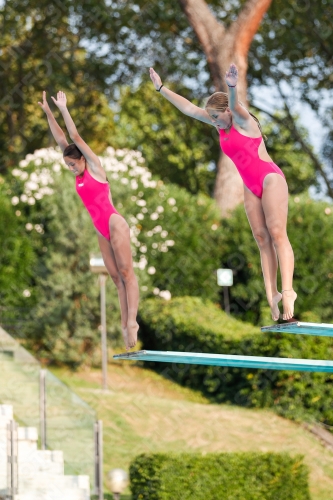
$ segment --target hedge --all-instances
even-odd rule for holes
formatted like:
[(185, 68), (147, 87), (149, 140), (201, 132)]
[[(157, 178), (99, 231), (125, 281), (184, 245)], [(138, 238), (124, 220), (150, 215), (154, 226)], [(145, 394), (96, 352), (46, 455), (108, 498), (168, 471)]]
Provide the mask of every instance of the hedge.
[(291, 458), (288, 454), (268, 453), (224, 453), (203, 455), (195, 454), (181, 454), (177, 455), (159, 454), (142, 454), (135, 458), (130, 467), (130, 479), (132, 496), (133, 500), (214, 500), (218, 499), (229, 500), (310, 500), (308, 481), (308, 470), (302, 461), (303, 457), (299, 455)]
[[(167, 301), (156, 299), (149, 299), (143, 303), (140, 312), (140, 337), (143, 343), (143, 349), (232, 354), (262, 356), (325, 359), (333, 359), (333, 340), (328, 338), (300, 335), (273, 333), (261, 333), (260, 328), (234, 319), (227, 315), (213, 303), (194, 297), (180, 297)], [(295, 419), (306, 419), (313, 418), (331, 426), (333, 425), (333, 374), (232, 368), (196, 365), (182, 365), (159, 363), (149, 363), (149, 367), (155, 368), (169, 378), (188, 387), (199, 390), (213, 401), (252, 407), (272, 407), (281, 415)]]

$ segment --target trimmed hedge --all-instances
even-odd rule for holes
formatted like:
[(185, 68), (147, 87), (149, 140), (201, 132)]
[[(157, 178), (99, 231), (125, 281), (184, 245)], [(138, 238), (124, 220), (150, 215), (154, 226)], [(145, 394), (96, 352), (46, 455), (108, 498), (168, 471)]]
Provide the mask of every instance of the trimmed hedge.
[[(195, 297), (181, 297), (166, 301), (159, 299), (149, 299), (142, 304), (140, 315), (140, 336), (143, 342), (143, 349), (232, 354), (262, 356), (322, 359), (333, 359), (333, 340), (328, 338), (300, 335), (273, 333), (262, 333), (259, 328), (234, 319), (227, 315), (214, 304)], [(201, 391), (212, 401), (256, 407), (272, 407), (281, 415), (295, 419), (313, 418), (331, 426), (333, 425), (333, 374), (232, 368), (196, 365), (156, 363), (150, 363), (146, 365), (155, 368), (165, 376), (184, 385)]]
[(302, 456), (291, 457), (287, 454), (267, 453), (225, 453), (201, 455), (191, 454), (172, 455), (162, 454), (142, 454), (135, 458), (130, 467), (130, 477), (133, 500), (215, 500), (219, 499), (228, 500), (310, 500), (308, 481), (308, 469), (302, 462)]

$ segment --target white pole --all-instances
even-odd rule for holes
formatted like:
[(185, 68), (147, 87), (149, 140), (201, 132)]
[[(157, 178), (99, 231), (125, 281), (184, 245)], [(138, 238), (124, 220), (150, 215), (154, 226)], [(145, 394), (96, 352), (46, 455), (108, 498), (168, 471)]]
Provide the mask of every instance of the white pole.
[(107, 345), (106, 322), (106, 304), (105, 283), (108, 276), (104, 274), (100, 274), (99, 278), (100, 280), (100, 285), (101, 307), (101, 337), (102, 359), (102, 375), (103, 381), (102, 385), (104, 391), (108, 389), (107, 384)]

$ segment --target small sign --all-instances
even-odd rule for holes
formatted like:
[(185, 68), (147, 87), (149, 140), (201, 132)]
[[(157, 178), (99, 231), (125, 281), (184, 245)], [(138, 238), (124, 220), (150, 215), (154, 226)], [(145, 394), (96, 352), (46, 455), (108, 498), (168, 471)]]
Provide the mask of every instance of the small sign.
[(232, 269), (218, 269), (217, 272), (217, 282), (219, 286), (232, 286), (233, 284), (233, 273)]
[(90, 270), (95, 273), (102, 274), (107, 274), (108, 272), (105, 266), (104, 261), (101, 255), (95, 254), (91, 254), (90, 257)]

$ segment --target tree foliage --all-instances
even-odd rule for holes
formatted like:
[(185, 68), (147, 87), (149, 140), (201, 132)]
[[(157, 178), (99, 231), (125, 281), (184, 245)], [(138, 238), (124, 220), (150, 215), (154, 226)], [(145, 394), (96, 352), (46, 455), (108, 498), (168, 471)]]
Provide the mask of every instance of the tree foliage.
[[(129, 88), (123, 89), (119, 103), (119, 112), (116, 116), (116, 130), (113, 140), (115, 145), (141, 151), (151, 172), (158, 175), (164, 181), (180, 185), (192, 193), (202, 192), (212, 194), (215, 176), (215, 164), (219, 149), (219, 139), (216, 129), (182, 114), (156, 91), (151, 84), (141, 85), (134, 93)], [(179, 91), (185, 98), (188, 92), (184, 88), (184, 92)]]
[[(102, 94), (107, 85), (106, 80), (112, 70), (97, 53), (87, 53), (85, 46), (88, 36), (90, 25), (96, 26), (96, 20), (89, 10), (97, 2), (75, 2), (68, 0), (53, 2), (31, 0), (15, 1), (4, 1), (0, 8), (1, 49), (0, 58), (1, 85), (0, 92), (0, 143), (1, 171), (14, 165), (27, 154), (44, 145), (50, 145), (50, 136), (44, 115), (37, 102), (41, 100), (42, 91), (46, 90), (50, 96), (61, 89), (68, 93), (71, 102), (75, 94), (76, 105), (72, 112), (80, 131), (92, 142), (98, 137), (96, 147), (100, 151), (104, 150), (112, 134), (112, 116), (106, 97)], [(76, 15), (76, 9), (79, 3), (85, 11), (84, 22)]]

